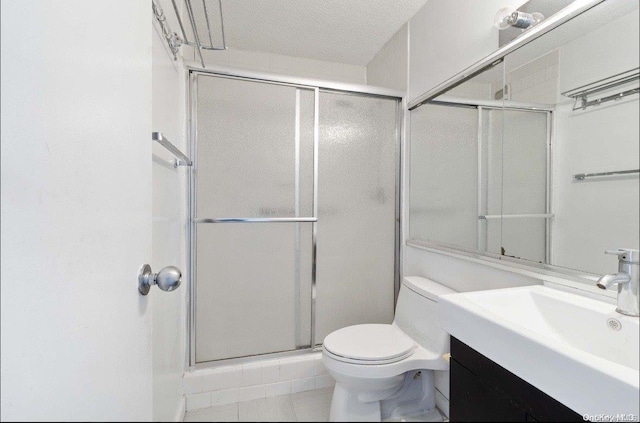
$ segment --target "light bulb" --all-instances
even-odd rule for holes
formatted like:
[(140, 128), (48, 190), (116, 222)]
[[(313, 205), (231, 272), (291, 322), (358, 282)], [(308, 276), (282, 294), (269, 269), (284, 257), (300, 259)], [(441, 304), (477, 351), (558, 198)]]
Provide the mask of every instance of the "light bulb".
[(503, 30), (512, 27), (523, 29), (527, 29), (536, 25), (545, 19), (544, 15), (538, 12), (530, 13), (522, 12), (510, 7), (504, 7), (497, 12), (494, 19), (494, 24), (499, 30)]
[(512, 25), (511, 18), (512, 13), (516, 12), (516, 9), (509, 7), (504, 7), (497, 12), (494, 19), (494, 26), (500, 30), (503, 30), (508, 28)]
[(532, 13), (532, 14), (534, 21), (531, 26), (534, 26), (538, 24), (544, 20), (545, 18), (543, 14), (538, 12), (537, 12)]

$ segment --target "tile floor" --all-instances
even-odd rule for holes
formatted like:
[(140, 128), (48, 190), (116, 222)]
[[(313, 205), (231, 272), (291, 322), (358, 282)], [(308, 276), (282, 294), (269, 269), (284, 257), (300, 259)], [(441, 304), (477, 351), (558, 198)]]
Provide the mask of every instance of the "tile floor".
[(246, 402), (229, 404), (186, 412), (184, 422), (225, 421), (233, 422), (254, 421), (264, 421), (301, 422), (314, 421), (319, 422), (328, 421), (333, 388), (327, 388), (293, 394), (260, 399)]

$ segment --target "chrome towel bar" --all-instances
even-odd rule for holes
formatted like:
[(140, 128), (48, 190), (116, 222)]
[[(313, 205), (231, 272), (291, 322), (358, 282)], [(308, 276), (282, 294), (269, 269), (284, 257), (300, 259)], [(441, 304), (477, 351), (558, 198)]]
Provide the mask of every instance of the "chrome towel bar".
[(640, 173), (640, 169), (632, 169), (630, 170), (615, 171), (607, 172), (592, 173), (584, 174), (586, 173), (576, 174), (573, 176), (575, 180), (581, 181), (587, 178), (594, 177), (604, 176), (619, 175), (629, 174)]
[(152, 132), (152, 140), (157, 142), (168, 150), (177, 157), (174, 164), (175, 167), (182, 166), (192, 166), (192, 161), (185, 155), (176, 147), (169, 141), (163, 136), (162, 132)]
[(640, 89), (637, 87), (625, 90), (621, 92), (590, 100), (588, 97), (600, 92), (607, 91), (620, 86), (636, 83), (640, 80), (640, 68), (636, 68), (600, 80), (562, 93), (562, 95), (575, 99), (573, 111), (579, 110), (583, 110), (591, 106), (596, 106), (609, 101), (619, 100), (625, 97), (639, 93)]
[(489, 220), (489, 219), (512, 218), (552, 218), (555, 216), (552, 214), (506, 214), (502, 215), (482, 215), (478, 216), (478, 219)]

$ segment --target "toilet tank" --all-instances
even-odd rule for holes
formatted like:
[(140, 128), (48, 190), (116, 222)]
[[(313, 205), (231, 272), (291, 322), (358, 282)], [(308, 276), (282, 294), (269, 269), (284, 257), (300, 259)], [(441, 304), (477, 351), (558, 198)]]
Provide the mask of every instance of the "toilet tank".
[(449, 353), (449, 335), (440, 326), (438, 316), (438, 297), (445, 294), (456, 293), (453, 290), (426, 278), (415, 276), (409, 276), (404, 278), (400, 288), (394, 322), (399, 328), (425, 349), (440, 354)]

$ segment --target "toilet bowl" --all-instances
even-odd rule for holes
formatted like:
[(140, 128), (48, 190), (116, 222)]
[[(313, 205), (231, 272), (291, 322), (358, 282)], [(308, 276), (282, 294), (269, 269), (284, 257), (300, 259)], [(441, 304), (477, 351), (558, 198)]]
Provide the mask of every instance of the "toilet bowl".
[(437, 298), (442, 295), (455, 292), (450, 289), (425, 278), (412, 276), (403, 279), (396, 308), (396, 315), (392, 324), (367, 324), (351, 326), (333, 332), (326, 337), (323, 344), (323, 362), (330, 375), (336, 380), (330, 414), (330, 421), (380, 421), (384, 419), (398, 419), (420, 415), (432, 416), (434, 422), (442, 419), (435, 409), (434, 370), (448, 370), (448, 364), (443, 357), (449, 350), (449, 335), (439, 327), (437, 312)]

